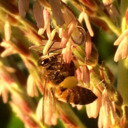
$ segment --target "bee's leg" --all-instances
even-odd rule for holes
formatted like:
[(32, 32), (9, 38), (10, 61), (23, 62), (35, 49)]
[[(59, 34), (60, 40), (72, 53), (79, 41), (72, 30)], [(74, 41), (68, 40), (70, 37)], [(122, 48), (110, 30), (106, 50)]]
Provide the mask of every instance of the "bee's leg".
[[(53, 97), (54, 101), (53, 101), (55, 104), (55, 98), (54, 91), (51, 87), (51, 93)], [(55, 106), (56, 108), (56, 105)]]
[(46, 86), (47, 80), (45, 80), (44, 85), (44, 89), (43, 102), (43, 109), (42, 113), (43, 115), (43, 126), (45, 123), (44, 119), (45, 121), (45, 112), (44, 108), (45, 110), (44, 104), (45, 106), (45, 98), (47, 94), (47, 91)]

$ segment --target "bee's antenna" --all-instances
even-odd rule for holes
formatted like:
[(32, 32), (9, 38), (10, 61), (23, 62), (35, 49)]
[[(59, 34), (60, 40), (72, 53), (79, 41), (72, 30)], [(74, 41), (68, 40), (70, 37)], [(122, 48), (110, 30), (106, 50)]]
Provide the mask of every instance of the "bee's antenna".
[(48, 51), (49, 52), (51, 48), (55, 43), (55, 41), (53, 41), (53, 42), (49, 48)]
[(48, 51), (48, 56), (49, 54), (49, 53), (54, 52), (58, 50), (64, 49), (62, 48), (58, 48), (50, 51), (50, 50), (52, 47), (56, 42), (57, 41), (53, 41), (53, 42), (49, 48)]
[(54, 50), (53, 50), (48, 53), (52, 52), (56, 52), (55, 51), (63, 49), (64, 48), (59, 48)]

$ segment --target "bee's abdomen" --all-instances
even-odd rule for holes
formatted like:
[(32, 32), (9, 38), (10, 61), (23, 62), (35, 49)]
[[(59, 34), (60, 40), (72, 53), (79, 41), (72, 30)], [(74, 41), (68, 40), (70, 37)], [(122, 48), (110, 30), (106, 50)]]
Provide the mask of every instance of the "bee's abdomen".
[(70, 104), (83, 105), (88, 104), (92, 102), (97, 99), (97, 97), (91, 90), (77, 86), (76, 86), (72, 88), (68, 88), (58, 87), (56, 90), (56, 96), (60, 101), (67, 102), (72, 103)]

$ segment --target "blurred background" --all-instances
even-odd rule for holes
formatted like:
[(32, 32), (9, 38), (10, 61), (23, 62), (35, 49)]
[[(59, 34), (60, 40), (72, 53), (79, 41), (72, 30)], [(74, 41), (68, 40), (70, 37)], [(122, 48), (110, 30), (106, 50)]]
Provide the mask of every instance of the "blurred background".
[[(110, 33), (106, 33), (100, 29), (96, 27), (93, 24), (93, 28), (95, 35), (92, 39), (93, 42), (96, 46), (98, 50), (99, 54), (99, 62), (100, 64), (104, 61), (106, 64), (111, 70), (115, 77), (115, 82), (116, 84), (116, 80), (117, 68), (116, 69), (117, 64), (113, 61), (113, 57), (116, 50), (116, 47), (113, 46), (113, 42), (115, 41), (116, 37), (114, 34)], [(0, 96), (0, 128), (24, 128), (24, 126), (23, 122), (19, 119), (15, 113), (14, 114), (8, 103), (4, 105)], [(78, 116), (83, 123), (86, 124), (87, 128), (97, 128), (97, 119), (88, 119), (87, 115), (86, 114), (85, 107), (83, 107), (83, 109), (79, 111), (77, 109), (73, 108), (73, 110)], [(22, 67), (24, 70), (24, 65), (19, 56), (17, 54), (14, 58), (14, 55), (9, 57), (15, 59), (16, 63)], [(59, 119), (58, 121), (58, 125), (53, 127), (54, 128), (62, 128), (64, 127), (61, 121)], [(24, 74), (28, 75), (27, 72), (26, 68), (24, 71)], [(32, 7), (33, 0), (31, 0), (30, 7)], [(30, 17), (28, 14), (27, 17), (30, 21)], [(0, 34), (1, 36), (1, 32)]]
[[(112, 33), (110, 34), (107, 33), (107, 34), (101, 30), (97, 29), (94, 25), (93, 27), (94, 31), (95, 31), (95, 35), (93, 39), (92, 39), (94, 44), (95, 43), (97, 48), (100, 56), (99, 57), (99, 63), (102, 63), (104, 61), (111, 70), (115, 76), (116, 78), (116, 74), (117, 70), (116, 68), (117, 64), (113, 61), (113, 57), (116, 49), (113, 45), (113, 43), (116, 38), (117, 37), (113, 34)], [(24, 124), (22, 122), (11, 109), (8, 103), (7, 104), (3, 104), (1, 97), (0, 99), (0, 128), (24, 128)], [(86, 124), (87, 128), (97, 128), (97, 119), (88, 119), (87, 114), (86, 116), (85, 106), (82, 110), (78, 111), (77, 109), (73, 108), (74, 111), (78, 116), (83, 123)], [(61, 121), (58, 121), (58, 125), (53, 127), (54, 128), (62, 128), (64, 127)], [(19, 56), (17, 56), (15, 57), (18, 64), (19, 62), (22, 66), (23, 65), (22, 61), (21, 61)], [(26, 72), (28, 71), (24, 70), (25, 74), (27, 74)], [(115, 82), (116, 84), (116, 79)], [(11, 56), (13, 57), (15, 56)]]

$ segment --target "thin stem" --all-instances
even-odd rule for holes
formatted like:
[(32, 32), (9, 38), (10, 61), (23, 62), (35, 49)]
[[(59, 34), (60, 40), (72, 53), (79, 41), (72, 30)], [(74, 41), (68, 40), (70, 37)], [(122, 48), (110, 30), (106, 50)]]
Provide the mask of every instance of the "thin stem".
[[(118, 86), (117, 86), (119, 91), (120, 91), (121, 94), (123, 98), (124, 104), (127, 104), (128, 106), (128, 58), (127, 58), (123, 60), (121, 60), (119, 61), (118, 68)], [(121, 12), (122, 20), (121, 27), (123, 33), (126, 29), (126, 23), (125, 14), (128, 7), (128, 0), (121, 0), (121, 10), (120, 8)]]
[(122, 19), (121, 23), (121, 27), (122, 33), (126, 28), (127, 27), (126, 24), (125, 16), (126, 10), (128, 7), (128, 0), (121, 0), (121, 6), (120, 10)]
[(110, 18), (106, 16), (103, 12), (99, 11), (101, 15), (102, 16), (98, 17), (99, 19), (103, 20), (114, 33), (118, 36), (120, 36), (121, 32), (121, 30), (116, 26), (114, 24), (110, 19)]
[(70, 106), (66, 103), (57, 102), (57, 106), (69, 119), (71, 121), (77, 126), (80, 128), (87, 128), (80, 120), (78, 117), (73, 111)]
[(118, 89), (120, 92), (123, 98), (124, 104), (127, 104), (128, 106), (128, 58), (124, 60), (120, 60), (118, 66)]
[(128, 8), (128, 0), (121, 0), (121, 6), (120, 10), (122, 17), (125, 16), (126, 9)]
[[(41, 121), (38, 121), (36, 116), (35, 113), (33, 113), (30, 115), (35, 122), (41, 127), (38, 128), (46, 128)], [(48, 125), (47, 128), (49, 128)]]

